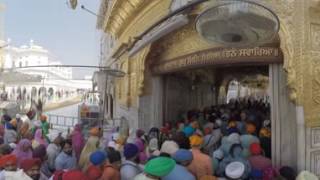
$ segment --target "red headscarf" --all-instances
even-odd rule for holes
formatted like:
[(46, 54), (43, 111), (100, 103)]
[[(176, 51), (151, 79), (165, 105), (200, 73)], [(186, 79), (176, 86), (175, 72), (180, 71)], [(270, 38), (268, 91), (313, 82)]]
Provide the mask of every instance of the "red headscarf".
[(90, 180), (94, 180), (99, 179), (102, 175), (103, 172), (98, 167), (91, 165), (87, 170), (86, 174), (87, 176)]
[(262, 149), (259, 143), (252, 143), (250, 146), (250, 151), (252, 155), (260, 155), (262, 153)]
[(40, 169), (41, 164), (41, 160), (36, 158), (31, 158), (33, 159), (26, 159), (21, 162), (20, 166), (21, 170), (22, 168), (25, 172), (31, 169), (32, 167), (37, 165)]
[(63, 173), (62, 178), (62, 180), (88, 180), (88, 179), (85, 175), (85, 174), (78, 170), (73, 170)]
[(5, 155), (0, 158), (0, 168), (3, 168), (6, 164), (10, 163), (11, 164), (15, 164), (16, 166), (17, 162), (17, 157), (13, 154), (7, 154), (9, 155)]

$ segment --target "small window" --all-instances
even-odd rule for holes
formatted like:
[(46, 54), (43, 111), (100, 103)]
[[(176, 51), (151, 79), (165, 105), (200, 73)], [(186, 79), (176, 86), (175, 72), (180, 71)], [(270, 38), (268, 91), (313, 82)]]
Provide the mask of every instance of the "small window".
[(22, 67), (22, 62), (19, 62), (19, 67)]

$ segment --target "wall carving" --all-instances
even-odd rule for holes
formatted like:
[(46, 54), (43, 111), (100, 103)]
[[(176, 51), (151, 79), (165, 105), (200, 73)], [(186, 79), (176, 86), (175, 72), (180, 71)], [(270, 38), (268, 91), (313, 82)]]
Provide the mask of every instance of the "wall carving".
[(311, 23), (311, 28), (310, 26), (311, 32), (312, 42), (311, 44), (312, 50), (317, 51), (320, 49), (320, 24), (315, 23)]
[(320, 64), (316, 65), (318, 66), (315, 66), (314, 70), (314, 74), (312, 84), (312, 94), (313, 100), (316, 104), (320, 105)]
[(313, 173), (320, 177), (320, 151), (315, 151), (311, 152), (311, 165), (310, 163), (311, 170)]
[(320, 128), (312, 128), (311, 131), (311, 148), (320, 148)]

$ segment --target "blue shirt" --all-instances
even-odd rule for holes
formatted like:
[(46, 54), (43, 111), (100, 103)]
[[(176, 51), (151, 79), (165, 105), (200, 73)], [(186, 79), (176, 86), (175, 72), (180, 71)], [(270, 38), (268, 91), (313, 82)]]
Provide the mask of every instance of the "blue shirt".
[(178, 164), (177, 163), (175, 167), (167, 176), (160, 178), (163, 180), (196, 180), (196, 178), (184, 167)]
[(56, 170), (68, 170), (75, 169), (77, 164), (77, 161), (75, 157), (67, 155), (67, 154), (62, 151), (57, 157), (55, 161), (55, 166)]
[(139, 165), (131, 161), (126, 160), (121, 166), (120, 172), (121, 178), (121, 180), (130, 180), (134, 179), (134, 177), (141, 173), (142, 173), (142, 169), (139, 166)]

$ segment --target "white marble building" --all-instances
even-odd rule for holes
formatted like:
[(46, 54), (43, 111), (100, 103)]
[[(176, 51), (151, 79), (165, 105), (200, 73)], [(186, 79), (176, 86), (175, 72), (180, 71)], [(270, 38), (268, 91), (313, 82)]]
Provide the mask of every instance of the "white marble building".
[[(40, 99), (45, 102), (58, 101), (77, 95), (77, 90), (87, 90), (92, 88), (92, 83), (90, 79), (78, 80), (73, 80), (72, 73), (72, 68), (68, 67), (33, 67), (36, 66), (61, 65), (63, 64), (55, 58), (47, 49), (35, 44), (33, 40), (30, 41), (29, 45), (23, 45), (19, 47), (12, 46), (10, 40), (7, 40), (7, 45), (3, 50), (4, 68), (4, 72), (8, 77), (5, 82), (4, 82), (8, 100), (19, 101), (25, 102), (21, 104), (28, 104), (32, 98), (34, 100)], [(23, 79), (27, 76), (33, 77), (33, 80), (27, 81)], [(30, 68), (24, 68), (30, 66)]]

